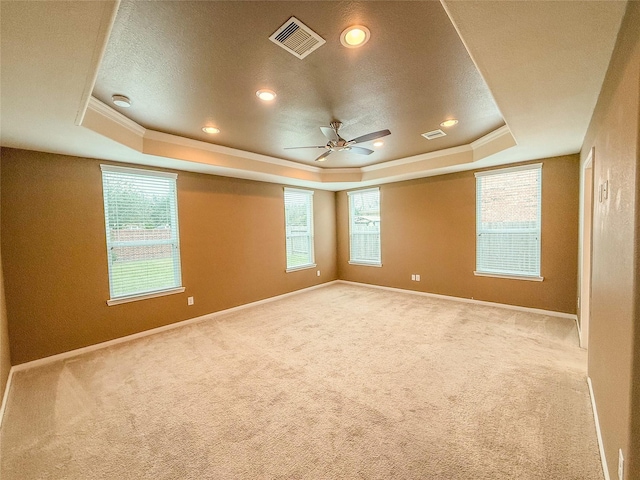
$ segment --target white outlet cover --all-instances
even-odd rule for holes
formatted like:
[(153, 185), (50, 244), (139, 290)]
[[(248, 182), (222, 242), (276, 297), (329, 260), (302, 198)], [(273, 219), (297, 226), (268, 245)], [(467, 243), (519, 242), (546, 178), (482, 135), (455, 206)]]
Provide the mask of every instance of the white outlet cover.
[(420, 281), (421, 277), (420, 278), (420, 274), (416, 274), (416, 281)]
[(317, 276), (320, 276), (321, 272), (320, 274), (320, 270), (317, 270)]
[(188, 297), (188, 305), (193, 305), (194, 303), (194, 297)]
[(411, 275), (411, 280), (414, 281), (416, 280), (416, 275), (414, 274)]

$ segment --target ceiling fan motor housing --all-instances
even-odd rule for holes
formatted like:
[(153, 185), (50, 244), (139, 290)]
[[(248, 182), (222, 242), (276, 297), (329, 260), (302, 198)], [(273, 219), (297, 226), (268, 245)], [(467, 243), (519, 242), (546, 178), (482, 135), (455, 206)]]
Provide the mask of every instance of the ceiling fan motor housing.
[(326, 145), (322, 146), (296, 147), (285, 147), (288, 148), (324, 148), (326, 151), (317, 158), (316, 161), (323, 161), (332, 153), (338, 151), (350, 151), (357, 154), (366, 155), (372, 154), (374, 151), (370, 149), (352, 145), (371, 141), (390, 134), (390, 130), (383, 130), (360, 136), (348, 141), (341, 137), (338, 132), (342, 128), (343, 123), (335, 120), (330, 123), (328, 127), (320, 126), (322, 132), (329, 140)]

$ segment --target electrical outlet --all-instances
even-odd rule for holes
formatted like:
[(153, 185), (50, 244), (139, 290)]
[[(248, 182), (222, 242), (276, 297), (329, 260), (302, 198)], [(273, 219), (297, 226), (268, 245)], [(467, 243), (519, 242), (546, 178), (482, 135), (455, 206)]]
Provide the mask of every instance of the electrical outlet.
[(194, 298), (195, 297), (191, 296), (187, 298), (188, 302), (189, 307), (190, 305), (194, 305)]
[(321, 274), (320, 270), (317, 270), (317, 276), (319, 277)]
[(416, 280), (416, 275), (414, 274), (411, 275), (411, 280), (414, 281)]
[(419, 283), (420, 279), (420, 274), (416, 274), (415, 277), (416, 281), (418, 281)]
[(618, 478), (619, 480), (623, 480), (624, 478), (624, 460), (623, 453), (621, 449), (619, 449), (618, 470)]

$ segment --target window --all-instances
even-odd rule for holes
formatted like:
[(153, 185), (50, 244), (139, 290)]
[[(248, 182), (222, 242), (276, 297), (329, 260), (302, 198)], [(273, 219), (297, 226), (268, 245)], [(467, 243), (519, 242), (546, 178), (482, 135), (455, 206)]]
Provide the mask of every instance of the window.
[(181, 279), (176, 190), (176, 174), (105, 165), (101, 165), (103, 184), (110, 293), (109, 306), (127, 301), (183, 291)]
[(380, 195), (379, 188), (348, 192), (349, 202), (350, 232), (350, 263), (377, 266), (381, 266), (380, 231)]
[(476, 215), (477, 225), (476, 274), (502, 276), (542, 280), (540, 275), (541, 203), (541, 163), (476, 173)]
[(288, 188), (284, 188), (285, 219), (286, 233), (286, 268), (288, 272), (291, 271), (315, 266), (314, 259), (313, 212), (313, 191)]

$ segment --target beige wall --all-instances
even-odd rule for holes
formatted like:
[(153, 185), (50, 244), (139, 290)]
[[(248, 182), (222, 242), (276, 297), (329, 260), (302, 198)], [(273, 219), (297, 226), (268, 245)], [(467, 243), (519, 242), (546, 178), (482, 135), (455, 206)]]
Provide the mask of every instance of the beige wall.
[[(589, 346), (589, 373), (593, 386), (610, 476), (617, 479), (618, 449), (622, 449), (626, 465), (625, 479), (640, 479), (640, 320), (638, 316), (640, 312), (640, 251), (639, 182), (640, 71), (640, 2), (629, 2), (609, 68), (581, 153), (581, 160), (583, 164), (591, 148), (595, 146), (594, 167), (595, 200), (593, 215), (591, 316)], [(609, 198), (600, 203), (598, 197), (599, 185), (609, 180)]]
[[(2, 265), (1, 254), (0, 256), (0, 404), (2, 401), (2, 397), (4, 393), (11, 365), (8, 328), (5, 299), (4, 284), (2, 270)], [(3, 152), (3, 150), (0, 150), (0, 159)]]
[[(105, 303), (109, 296), (101, 174), (100, 161), (20, 150), (3, 149), (1, 199), (2, 245), (12, 361), (17, 364), (292, 291), (336, 279), (335, 228), (335, 196), (333, 192), (315, 191), (314, 199), (316, 260), (322, 276), (316, 277), (316, 268), (285, 274), (285, 255), (283, 187), (279, 185), (184, 172), (178, 174), (178, 201), (183, 285), (187, 288), (184, 293), (108, 307)], [(194, 296), (195, 305), (187, 307), (187, 296)]]
[[(338, 230), (338, 260), (339, 278), (347, 280), (447, 295), (570, 313), (575, 313), (576, 301), (579, 172), (577, 155), (542, 160), (542, 244), (541, 271), (544, 282), (503, 279), (475, 276), (475, 177), (472, 171), (390, 184), (381, 186), (381, 268), (349, 265), (348, 201), (346, 192), (339, 192), (336, 198)], [(421, 282), (410, 281), (413, 273), (421, 275)]]

